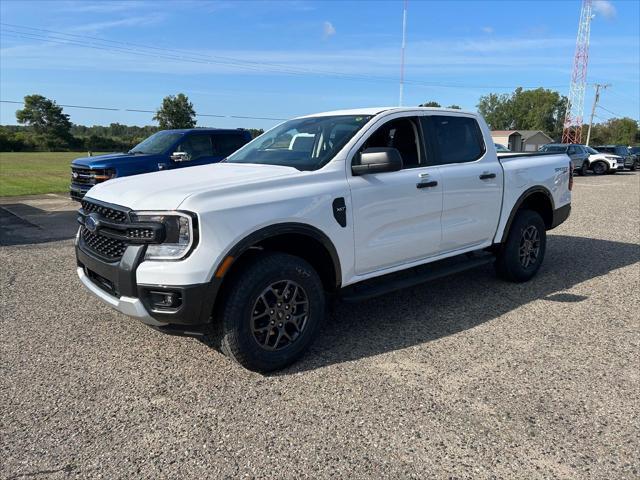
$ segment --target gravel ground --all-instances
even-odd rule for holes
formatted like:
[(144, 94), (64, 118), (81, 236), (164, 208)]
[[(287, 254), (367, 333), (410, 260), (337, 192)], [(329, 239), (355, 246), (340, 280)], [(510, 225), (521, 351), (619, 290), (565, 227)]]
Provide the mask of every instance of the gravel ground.
[(310, 353), (299, 364), (272, 376), (262, 376), (244, 370), (195, 339), (165, 336), (105, 307), (82, 289), (75, 275), (72, 240), (0, 247), (2, 307), (0, 381), (0, 478), (323, 478), (327, 477), (380, 478), (640, 478), (640, 407), (639, 403), (640, 341), (640, 174), (577, 178), (571, 219), (550, 234), (546, 262), (536, 279), (522, 286), (497, 281), (491, 268), (483, 268), (360, 304), (338, 304)]

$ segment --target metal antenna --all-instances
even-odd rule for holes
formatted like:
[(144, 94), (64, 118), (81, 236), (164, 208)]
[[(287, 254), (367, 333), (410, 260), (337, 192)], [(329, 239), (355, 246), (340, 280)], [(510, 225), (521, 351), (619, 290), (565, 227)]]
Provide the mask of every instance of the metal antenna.
[(582, 135), (584, 100), (587, 72), (590, 32), (590, 26), (592, 18), (592, 0), (583, 0), (582, 5), (575, 51), (573, 63), (573, 68), (568, 103), (563, 128), (562, 139), (562, 143), (581, 143)]
[(403, 5), (403, 11), (402, 34), (401, 57), (400, 75), (399, 98), (399, 106), (403, 106), (404, 86), (404, 79), (405, 59), (406, 37), (406, 26), (407, 12), (408, 0), (404, 0)]

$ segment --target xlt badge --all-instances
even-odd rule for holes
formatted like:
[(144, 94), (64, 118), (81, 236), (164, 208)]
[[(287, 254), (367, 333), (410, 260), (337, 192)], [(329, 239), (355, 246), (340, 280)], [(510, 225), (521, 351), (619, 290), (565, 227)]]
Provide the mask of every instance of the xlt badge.
[(347, 223), (346, 210), (346, 206), (345, 201), (343, 197), (338, 197), (333, 202), (333, 211), (334, 217), (341, 227), (346, 227)]

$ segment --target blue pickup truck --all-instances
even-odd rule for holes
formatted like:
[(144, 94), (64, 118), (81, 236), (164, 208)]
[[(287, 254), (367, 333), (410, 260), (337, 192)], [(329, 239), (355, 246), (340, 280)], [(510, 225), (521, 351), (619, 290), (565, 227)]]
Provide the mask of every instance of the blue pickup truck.
[(251, 132), (243, 129), (214, 129), (196, 128), (194, 129), (166, 130), (155, 133), (126, 153), (116, 153), (75, 159), (71, 164), (72, 176), (70, 188), (70, 195), (72, 199), (80, 201), (92, 186), (112, 178), (128, 176), (157, 171), (219, 162), (251, 140)]

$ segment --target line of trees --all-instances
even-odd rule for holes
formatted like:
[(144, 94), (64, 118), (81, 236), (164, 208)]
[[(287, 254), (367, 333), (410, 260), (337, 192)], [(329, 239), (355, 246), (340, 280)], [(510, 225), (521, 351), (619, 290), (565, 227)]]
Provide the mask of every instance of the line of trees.
[[(24, 107), (16, 112), (16, 120), (21, 125), (12, 125), (0, 126), (0, 151), (76, 151), (80, 150), (95, 151), (126, 151), (159, 130), (196, 127), (196, 115), (193, 105), (183, 93), (165, 97), (153, 118), (160, 126), (131, 126), (113, 122), (108, 126), (85, 126), (72, 124), (69, 117), (56, 102), (38, 94), (24, 96)], [(263, 129), (249, 129), (254, 137), (262, 133)]]
[[(139, 127), (113, 123), (106, 127), (74, 125), (56, 102), (38, 94), (24, 96), (24, 107), (16, 112), (17, 126), (0, 126), (0, 151), (56, 151), (73, 150), (102, 151), (126, 151), (160, 129), (193, 128), (197, 126), (195, 107), (183, 93), (165, 97), (152, 119), (160, 125)], [(480, 97), (477, 107), (492, 130), (541, 130), (556, 140), (560, 140), (568, 99), (555, 91), (542, 88), (531, 90), (516, 88), (513, 93), (501, 94), (492, 93)], [(640, 143), (640, 129), (637, 121), (627, 117), (611, 119), (593, 126), (590, 144), (623, 144), (627, 145)], [(441, 107), (440, 103), (432, 100), (419, 105), (425, 107)], [(254, 137), (262, 133), (263, 129), (249, 129)], [(446, 108), (461, 109), (457, 104)]]
[[(492, 130), (541, 130), (557, 141), (561, 139), (565, 115), (568, 102), (567, 98), (552, 90), (541, 88), (530, 90), (518, 88), (511, 93), (500, 94), (492, 93), (480, 97), (477, 109)], [(590, 145), (615, 144), (630, 145), (640, 143), (640, 129), (637, 121), (627, 117), (610, 119), (602, 123), (594, 124), (592, 129)], [(434, 100), (418, 105), (426, 107), (441, 107), (439, 103)], [(459, 108), (454, 104), (447, 108)], [(586, 136), (586, 126), (582, 135)]]

